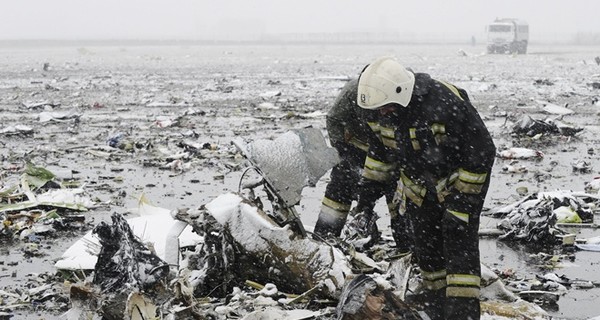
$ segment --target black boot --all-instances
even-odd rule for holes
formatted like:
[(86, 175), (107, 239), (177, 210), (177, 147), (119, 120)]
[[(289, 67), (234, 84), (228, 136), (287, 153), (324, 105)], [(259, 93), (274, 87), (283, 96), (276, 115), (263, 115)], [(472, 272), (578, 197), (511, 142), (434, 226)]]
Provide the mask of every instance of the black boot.
[(339, 237), (344, 226), (346, 221), (345, 219), (334, 219), (336, 220), (324, 219), (324, 214), (320, 214), (318, 220), (315, 225), (313, 233), (318, 240), (323, 240), (332, 237)]

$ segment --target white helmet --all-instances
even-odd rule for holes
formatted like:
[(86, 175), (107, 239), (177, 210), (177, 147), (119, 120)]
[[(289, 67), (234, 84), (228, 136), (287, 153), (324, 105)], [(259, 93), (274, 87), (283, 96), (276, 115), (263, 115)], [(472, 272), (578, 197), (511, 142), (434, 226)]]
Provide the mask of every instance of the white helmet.
[(406, 107), (410, 102), (414, 86), (415, 80), (414, 74), (406, 69), (392, 57), (383, 57), (376, 60), (365, 68), (360, 76), (358, 85), (357, 102), (360, 107), (366, 109), (377, 109), (389, 103), (396, 103)]

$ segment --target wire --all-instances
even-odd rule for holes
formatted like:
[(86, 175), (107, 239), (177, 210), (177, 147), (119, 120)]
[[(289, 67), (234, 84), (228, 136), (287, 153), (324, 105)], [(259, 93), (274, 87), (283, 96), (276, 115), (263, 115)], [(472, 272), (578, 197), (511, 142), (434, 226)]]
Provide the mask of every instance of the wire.
[[(239, 181), (238, 188), (238, 193), (242, 194), (241, 193), (242, 187), (242, 183), (246, 173), (252, 169), (259, 174), (261, 174), (261, 173), (255, 166), (251, 166), (251, 167), (246, 168), (242, 174)], [(261, 179), (260, 183), (257, 183), (256, 186), (257, 186), (263, 183), (265, 179)]]

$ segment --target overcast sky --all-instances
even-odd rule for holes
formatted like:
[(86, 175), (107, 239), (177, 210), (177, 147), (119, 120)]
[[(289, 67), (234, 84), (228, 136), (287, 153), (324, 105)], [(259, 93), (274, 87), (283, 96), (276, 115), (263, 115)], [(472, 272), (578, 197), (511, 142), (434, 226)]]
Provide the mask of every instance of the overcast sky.
[(0, 12), (0, 39), (198, 39), (221, 35), (229, 36), (262, 33), (369, 32), (391, 32), (396, 31), (413, 34), (445, 34), (476, 35), (483, 34), (485, 24), (497, 17), (517, 17), (529, 22), (532, 35), (544, 35), (600, 32), (600, 0), (458, 0), (446, 1), (420, 0), (416, 1), (398, 0), (215, 0), (208, 1), (196, 0), (16, 0), (3, 2)]

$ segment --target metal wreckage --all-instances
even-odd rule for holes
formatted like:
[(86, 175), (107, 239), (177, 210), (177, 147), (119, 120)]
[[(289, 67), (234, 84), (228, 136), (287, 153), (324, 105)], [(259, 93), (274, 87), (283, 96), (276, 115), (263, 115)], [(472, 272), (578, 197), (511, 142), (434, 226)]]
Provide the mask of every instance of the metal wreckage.
[[(323, 241), (313, 238), (305, 229), (294, 207), (300, 201), (302, 189), (315, 184), (338, 160), (335, 150), (328, 147), (321, 132), (313, 127), (290, 131), (273, 140), (239, 141), (233, 142), (248, 161), (248, 166), (241, 179), (238, 191), (223, 194), (199, 208), (171, 210), (154, 206), (141, 197), (138, 209), (139, 217), (127, 219), (116, 213), (112, 215), (112, 224), (102, 222), (67, 250), (56, 264), (57, 269), (86, 274), (84, 279), (70, 286), (71, 309), (62, 316), (67, 319), (348, 319), (428, 319), (421, 311), (419, 270), (411, 261), (411, 256), (394, 256), (392, 241), (384, 239), (367, 252), (356, 251), (350, 240)], [(526, 301), (507, 287), (494, 271), (482, 264), (482, 312), (491, 315), (518, 318), (548, 318), (547, 313), (538, 305)], [(516, 218), (509, 218), (507, 237), (524, 238), (511, 228), (523, 222)]]

